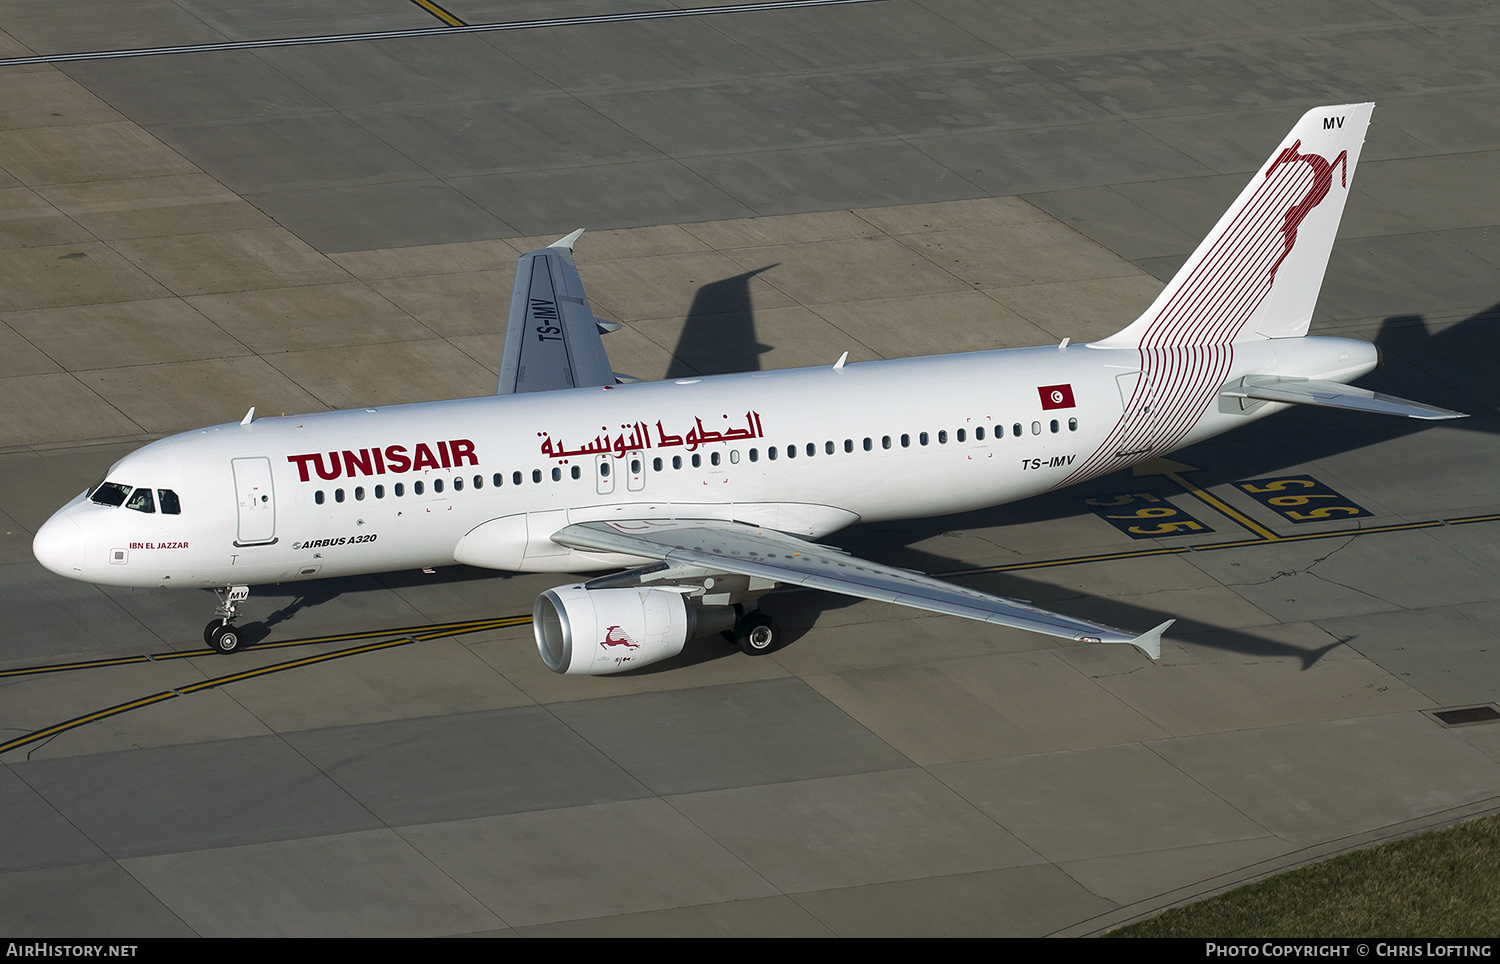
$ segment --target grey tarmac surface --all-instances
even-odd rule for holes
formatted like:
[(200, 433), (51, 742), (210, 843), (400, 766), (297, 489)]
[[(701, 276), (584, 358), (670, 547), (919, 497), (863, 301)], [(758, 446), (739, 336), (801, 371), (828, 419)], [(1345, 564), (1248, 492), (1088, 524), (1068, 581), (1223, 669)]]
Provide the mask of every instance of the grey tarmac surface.
[[(976, 0), (891, 0), (838, 7), (0, 68), (0, 747), (0, 934), (13, 936), (288, 935), (1081, 935), (1341, 850), (1500, 809), (1500, 728), (1442, 726), (1433, 711), (1497, 702), (1500, 610), (1500, 389), (1500, 13), (1484, 2), (1338, 0), (1322, 3), (1061, 2), (1045, 9)], [(759, 660), (705, 639), (674, 660), (622, 678), (564, 680), (544, 669), (521, 617), (556, 578), (455, 569), (256, 588), (245, 621), (261, 645), (228, 660), (200, 648), (208, 594), (102, 589), (53, 577), (31, 559), (30, 536), (55, 508), (144, 440), (243, 415), (443, 398), (492, 391), (515, 255), (585, 225), (577, 261), (598, 313), (626, 323), (606, 344), (619, 370), (650, 378), (1099, 338), (1134, 319), (1304, 109), (1359, 99), (1378, 104), (1313, 330), (1376, 341), (1387, 363), (1363, 385), (1474, 413), (1461, 423), (1402, 423), (1327, 411), (1293, 411), (1174, 456), (1182, 465), (959, 517), (852, 528), (834, 540), (855, 552), (1124, 626), (1179, 619), (1155, 665), (1127, 647), (1088, 647), (811, 592), (770, 597), (790, 641)], [(0, 57), (435, 26), (433, 14), (406, 0), (260, 5), (208, 0), (0, 0)], [(1185, 536), (1133, 541), (1078, 500), (1144, 492), (1206, 527)], [(1309, 475), (1369, 516), (1297, 523), (1238, 485)], [(551, 3), (454, 0), (443, 7), (469, 24), (628, 11), (638, 0)], [(45, 673), (27, 668), (144, 655), (157, 658)]]

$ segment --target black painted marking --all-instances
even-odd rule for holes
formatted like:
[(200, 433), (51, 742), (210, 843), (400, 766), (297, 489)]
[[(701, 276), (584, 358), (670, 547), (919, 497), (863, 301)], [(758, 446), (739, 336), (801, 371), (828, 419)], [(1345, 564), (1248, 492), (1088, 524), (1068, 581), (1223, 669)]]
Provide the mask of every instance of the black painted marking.
[(1236, 483), (1238, 488), (1268, 508), (1295, 524), (1348, 520), (1353, 518), (1374, 517), (1371, 513), (1311, 476), (1302, 475), (1262, 479)]
[(1137, 492), (1081, 498), (1077, 500), (1106, 521), (1134, 539), (1143, 539), (1214, 532), (1212, 528), (1161, 497), (1148, 492)]

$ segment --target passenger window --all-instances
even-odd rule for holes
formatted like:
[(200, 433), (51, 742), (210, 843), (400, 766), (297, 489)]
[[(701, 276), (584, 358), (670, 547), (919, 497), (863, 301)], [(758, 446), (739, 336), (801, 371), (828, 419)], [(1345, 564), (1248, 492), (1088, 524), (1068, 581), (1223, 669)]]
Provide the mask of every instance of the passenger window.
[(1050, 431), (1055, 434), (1059, 431), (1060, 427), (1059, 420), (1054, 419), (1050, 421)]
[(444, 483), (442, 479), (434, 479), (433, 484), (433, 490), (435, 494), (443, 492), (444, 487)]
[(601, 461), (599, 464), (599, 473), (601, 478), (608, 478), (610, 474), (610, 464), (606, 461)]
[(385, 490), (383, 485), (376, 485), (374, 488), (374, 497), (378, 500), (383, 499), (385, 494)]
[(814, 456), (816, 452), (816, 447), (814, 443), (808, 442), (810, 443), (806, 443), (806, 452), (808, 457)]
[(731, 464), (738, 464), (740, 457), (738, 450), (731, 450), (729, 457)]
[(575, 464), (571, 468), (570, 474), (572, 479), (576, 480), (581, 478), (581, 471), (579, 466)]
[[(404, 496), (405, 490), (404, 483), (396, 483), (393, 487), (393, 492), (394, 496), (399, 498)], [(319, 493), (320, 497), (318, 500), (321, 504), (321, 493)]]
[(873, 447), (873, 440), (869, 437), (865, 437), (863, 440), (863, 451), (872, 451)]
[(494, 487), (502, 487), (503, 483), (503, 474), (499, 473), (494, 473), (492, 479), (492, 483)]
[(479, 475), (473, 476), (473, 487), (477, 490), (483, 488), (483, 478)]
[(919, 443), (921, 446), (925, 446), (929, 444), (929, 437), (927, 432), (919, 433)]
[(721, 460), (721, 456), (719, 452), (716, 451), (710, 454), (710, 461), (713, 466), (718, 466)]
[(788, 445), (786, 448), (786, 457), (793, 460), (796, 456), (797, 452), (795, 445)]
[[(981, 426), (975, 429), (975, 435), (976, 441), (983, 441), (985, 437), (985, 428)], [(960, 435), (960, 441), (962, 441), (962, 437)]]
[(316, 505), (321, 505), (325, 503), (325, 494), (323, 490), (316, 490), (314, 500)]
[(551, 475), (552, 481), (556, 482), (561, 480), (561, 467), (554, 467), (551, 471)]
[(674, 470), (680, 470), (682, 467), (682, 460), (681, 456), (674, 456), (672, 460), (672, 466)]
[(1041, 423), (1038, 421), (1033, 421), (1031, 428), (1031, 433), (1038, 436), (1041, 432)]
[(453, 480), (453, 487), (455, 492), (462, 491), (464, 485), (464, 481), (462, 477), (458, 477)]
[(1069, 431), (1076, 431), (1078, 426), (1078, 420), (1075, 418), (1070, 418), (1068, 423)]
[(835, 443), (831, 440), (825, 441), (825, 454), (831, 455), (835, 453)]
[(753, 448), (749, 450), (749, 459), (751, 463), (757, 462), (759, 457), (757, 448)]
[(903, 434), (901, 437), (901, 445), (904, 449), (910, 447), (910, 434)]
[(890, 436), (883, 436), (882, 441), (882, 445), (883, 449), (889, 450), (892, 446), (892, 440)]
[[(532, 472), (532, 479), (533, 483), (540, 483), (542, 480), (542, 473), (540, 469), (534, 469)], [(605, 463), (605, 473), (607, 476), (607, 463)]]
[(335, 503), (343, 503), (345, 500), (345, 491), (341, 488), (334, 490)]
[(518, 471), (513, 472), (512, 481), (514, 485), (522, 485), (522, 473)]
[(361, 486), (355, 488), (354, 492), (355, 500), (358, 501), (363, 501), (365, 496), (365, 489)]
[(955, 440), (959, 443), (965, 442), (966, 438), (966, 430), (961, 428), (961, 429), (956, 430)]
[(413, 496), (421, 496), (424, 492), (424, 483), (421, 481), (417, 481), (413, 483)]
[(767, 454), (770, 461), (775, 461), (778, 457), (778, 449), (774, 447), (770, 447)]
[(846, 439), (844, 442), (844, 451), (847, 453), (852, 453), (854, 449), (853, 439)]
[(700, 454), (693, 454), (691, 457), (691, 461), (692, 467), (697, 468), (701, 467), (702, 463), (702, 458)]
[(160, 510), (163, 514), (170, 514), (175, 515), (180, 514), (180, 503), (175, 491), (167, 489), (161, 489), (157, 491)]
[(1022, 423), (1014, 423), (1013, 428), (1013, 435), (1016, 437), (1020, 437), (1023, 433)]
[(653, 471), (660, 472), (663, 470), (663, 460), (658, 457), (653, 459)]

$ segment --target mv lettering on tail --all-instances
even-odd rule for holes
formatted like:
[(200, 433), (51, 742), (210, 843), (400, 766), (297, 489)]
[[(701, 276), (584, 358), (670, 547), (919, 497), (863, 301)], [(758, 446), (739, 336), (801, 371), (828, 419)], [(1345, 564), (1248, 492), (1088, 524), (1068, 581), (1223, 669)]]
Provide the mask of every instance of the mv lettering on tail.
[(1155, 659), (1169, 621), (1143, 633), (1120, 630), (850, 556), (814, 541), (850, 524), (960, 512), (1013, 501), (1132, 466), (1300, 403), (1435, 420), (1458, 414), (1348, 385), (1377, 365), (1376, 351), (1364, 341), (1306, 336), (1374, 105), (1317, 108), (1303, 116), (1152, 305), (1126, 329), (1097, 342), (826, 366), (633, 384), (612, 371), (600, 337), (620, 326), (593, 317), (572, 254), (581, 231), (519, 258), (496, 393), (488, 397), (284, 417), (246, 419), (165, 438), (128, 455), (52, 517), (34, 537), (35, 557), (59, 575), (108, 585), (216, 589), (221, 600), (204, 640), (223, 653), (239, 649), (238, 609), (252, 585), (455, 564), (516, 571), (607, 574), (543, 592), (534, 605), (534, 631), (541, 658), (557, 673), (608, 674), (675, 656), (693, 638), (723, 631), (752, 656), (775, 648), (780, 628), (757, 602), (779, 584), (817, 588), (1087, 642), (1131, 643)]

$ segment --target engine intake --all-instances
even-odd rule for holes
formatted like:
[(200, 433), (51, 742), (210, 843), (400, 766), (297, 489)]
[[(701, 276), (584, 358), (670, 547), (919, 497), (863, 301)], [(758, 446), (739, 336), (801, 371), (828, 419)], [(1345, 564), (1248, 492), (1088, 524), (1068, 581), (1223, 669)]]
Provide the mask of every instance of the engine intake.
[(581, 583), (545, 591), (534, 602), (533, 626), (540, 656), (550, 670), (560, 674), (608, 675), (642, 667), (679, 654), (689, 639), (733, 627), (736, 612), (730, 607), (700, 607), (691, 604), (683, 593), (662, 589), (623, 588), (587, 590)]

